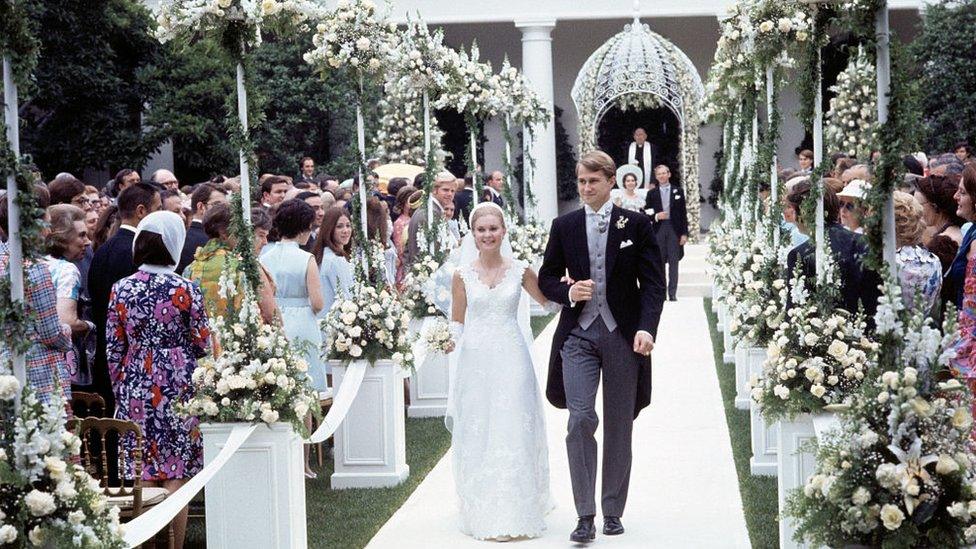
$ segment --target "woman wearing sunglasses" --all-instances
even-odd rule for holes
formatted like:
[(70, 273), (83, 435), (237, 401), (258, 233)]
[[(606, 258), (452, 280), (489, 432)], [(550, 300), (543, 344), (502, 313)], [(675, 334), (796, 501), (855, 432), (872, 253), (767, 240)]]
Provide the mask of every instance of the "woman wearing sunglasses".
[(871, 186), (871, 184), (861, 179), (856, 179), (848, 183), (841, 192), (836, 195), (840, 202), (840, 220), (842, 225), (849, 230), (859, 234), (863, 234), (864, 230), (862, 226), (863, 221), (867, 215), (867, 210), (863, 205), (863, 200)]

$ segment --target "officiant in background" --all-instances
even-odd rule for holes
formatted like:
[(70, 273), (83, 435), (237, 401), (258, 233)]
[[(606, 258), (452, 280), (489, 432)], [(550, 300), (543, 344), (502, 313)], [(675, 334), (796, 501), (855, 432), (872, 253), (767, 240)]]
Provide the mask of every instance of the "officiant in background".
[(651, 145), (647, 140), (648, 134), (644, 128), (639, 127), (634, 130), (633, 135), (634, 140), (630, 145), (628, 151), (628, 159), (627, 163), (638, 166), (643, 173), (643, 188), (650, 188), (652, 180), (652, 171), (653, 163)]

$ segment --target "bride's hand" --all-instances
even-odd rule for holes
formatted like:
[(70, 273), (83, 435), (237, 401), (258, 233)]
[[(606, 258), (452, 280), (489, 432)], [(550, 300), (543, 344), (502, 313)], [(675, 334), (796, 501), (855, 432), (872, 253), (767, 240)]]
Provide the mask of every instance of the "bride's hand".
[(446, 344), (446, 354), (449, 354), (454, 352), (456, 348), (456, 345), (453, 339)]
[(565, 283), (570, 286), (572, 286), (576, 282), (573, 278), (568, 275), (566, 275), (562, 277), (560, 281)]

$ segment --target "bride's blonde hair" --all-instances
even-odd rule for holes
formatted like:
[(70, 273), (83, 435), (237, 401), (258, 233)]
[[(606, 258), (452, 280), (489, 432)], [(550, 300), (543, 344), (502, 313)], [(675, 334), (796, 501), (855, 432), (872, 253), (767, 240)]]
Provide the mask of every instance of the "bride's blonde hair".
[(473, 230), (477, 220), (483, 217), (491, 215), (497, 217), (501, 223), (502, 227), (507, 230), (507, 227), (503, 211), (498, 205), (492, 202), (484, 202), (481, 203), (473, 209), (470, 215), (469, 224), (470, 229)]

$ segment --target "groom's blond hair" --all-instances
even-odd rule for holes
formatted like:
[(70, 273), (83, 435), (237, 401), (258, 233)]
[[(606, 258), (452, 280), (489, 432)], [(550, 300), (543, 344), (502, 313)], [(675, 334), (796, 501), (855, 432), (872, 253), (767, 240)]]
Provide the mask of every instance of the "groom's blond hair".
[(577, 176), (579, 173), (579, 168), (582, 167), (591, 172), (601, 173), (609, 179), (615, 176), (617, 167), (612, 158), (606, 153), (600, 150), (593, 150), (583, 155), (580, 159), (577, 165)]

